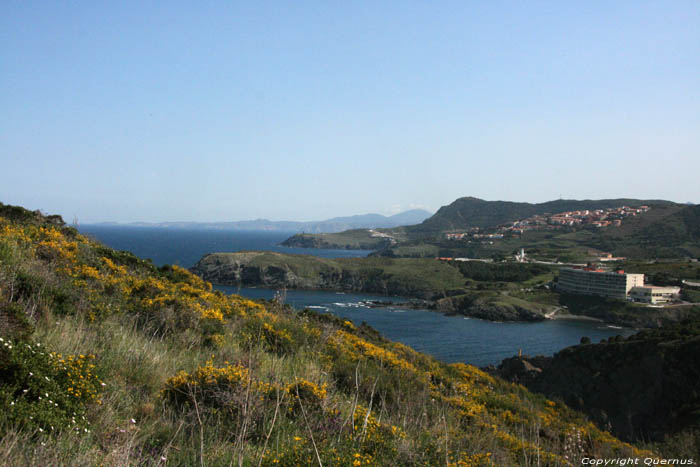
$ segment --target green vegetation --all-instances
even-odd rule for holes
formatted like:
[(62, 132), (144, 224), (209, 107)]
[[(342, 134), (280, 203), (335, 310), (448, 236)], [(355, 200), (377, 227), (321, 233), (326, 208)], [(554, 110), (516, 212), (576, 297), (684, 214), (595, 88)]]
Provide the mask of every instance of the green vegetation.
[(696, 362), (700, 356), (700, 316), (697, 312), (682, 322), (671, 324), (658, 329), (642, 331), (627, 338), (616, 336), (595, 344), (585, 337), (580, 345), (564, 349), (552, 357), (515, 357), (505, 360), (494, 373), (511, 380), (519, 381), (531, 389), (550, 397), (560, 399), (586, 413), (599, 423), (608, 425), (616, 435), (629, 440), (651, 440), (655, 448), (676, 458), (696, 458), (700, 448), (700, 370)]
[[(125, 252), (115, 252), (81, 236), (71, 229), (33, 214), (18, 220), (0, 219), (0, 337), (0, 452), (5, 465), (231, 465), (311, 465), (322, 461), (324, 465), (561, 465), (588, 456), (653, 456), (598, 429), (577, 412), (464, 364), (447, 365), (377, 335), (376, 331), (327, 315), (295, 311), (278, 301), (260, 303), (212, 291), (211, 285), (177, 266), (157, 269)], [(574, 451), (565, 440), (582, 437)]]
[(408, 227), (407, 230), (412, 233), (431, 232), (439, 232), (456, 229), (467, 229), (472, 227), (491, 228), (506, 223), (529, 217), (537, 214), (554, 213), (578, 210), (588, 210), (612, 208), (625, 205), (629, 206), (650, 205), (658, 206), (673, 205), (671, 202), (654, 200), (619, 199), (597, 200), (559, 200), (536, 204), (515, 202), (497, 201), (487, 201), (471, 197), (464, 197), (456, 200), (449, 205), (441, 207), (436, 214), (422, 223), (415, 226)]
[(408, 242), (402, 243), (395, 247), (387, 248), (385, 251), (390, 254), (383, 255), (385, 256), (396, 257), (430, 258), (440, 257), (442, 251), (439, 246), (418, 241), (414, 243)]
[(559, 294), (559, 304), (566, 308), (569, 313), (576, 315), (583, 315), (596, 318), (612, 324), (636, 328), (656, 328), (661, 326), (675, 323), (691, 317), (700, 313), (700, 306), (689, 305), (664, 307), (660, 308), (650, 307), (639, 304), (614, 299), (592, 296), (569, 294)]
[(297, 234), (284, 241), (281, 245), (291, 247), (334, 249), (345, 249), (376, 250), (386, 248), (392, 244), (392, 238), (396, 241), (406, 238), (401, 233), (401, 228), (394, 229), (375, 229), (375, 232), (383, 233), (391, 237), (387, 237), (381, 236), (367, 229), (359, 229), (349, 230), (337, 233), (305, 234)]
[(657, 285), (665, 285), (682, 286), (682, 280), (689, 280), (695, 282), (700, 282), (700, 263), (688, 261), (627, 261), (615, 264), (621, 269), (637, 273), (644, 273), (647, 281)]
[[(382, 241), (370, 238), (367, 231), (349, 231), (329, 236), (317, 235), (295, 236), (294, 246), (344, 248), (366, 248), (378, 250), (376, 255), (391, 257), (457, 257), (502, 259), (510, 257), (523, 247), (530, 258), (549, 261), (581, 263), (597, 258), (604, 252), (637, 260), (643, 259), (700, 257), (700, 205), (685, 206), (666, 201), (622, 199), (612, 200), (561, 200), (538, 204), (480, 200), (475, 198), (461, 198), (440, 209), (435, 215), (418, 225), (384, 230), (395, 238), (396, 242)], [(625, 219), (620, 227), (562, 227), (552, 230), (529, 230), (521, 234), (509, 232), (501, 239), (478, 239), (446, 240), (444, 233), (451, 230), (465, 231), (471, 228), (493, 231), (498, 226), (534, 215), (585, 209), (604, 209), (623, 205), (634, 206), (649, 205), (653, 208), (645, 213)]]
[(272, 252), (241, 252), (237, 253), (216, 253), (204, 256), (191, 270), (208, 281), (221, 284), (357, 291), (424, 298), (443, 295), (463, 286), (464, 279), (457, 269), (448, 264), (431, 259), (413, 258), (385, 258), (381, 257), (328, 259), (304, 255), (283, 254)]
[(499, 282), (524, 282), (541, 275), (549, 273), (552, 269), (550, 266), (538, 264), (504, 263), (492, 264), (476, 261), (456, 261), (452, 264), (456, 265), (462, 275), (466, 278), (478, 281)]
[[(479, 261), (444, 261), (426, 258), (394, 258), (380, 256), (334, 259), (266, 252), (240, 252), (236, 253), (216, 253), (204, 256), (191, 270), (199, 276), (214, 283), (231, 285), (349, 291), (403, 296), (428, 300), (420, 306), (451, 314), (458, 314), (496, 321), (540, 321), (549, 316), (575, 315), (591, 317), (612, 324), (638, 328), (653, 327), (681, 320), (697, 310), (690, 304), (659, 308), (619, 300), (580, 295), (560, 294), (551, 286), (557, 275), (557, 266), (543, 264), (515, 263), (490, 263)], [(699, 269), (697, 263), (681, 262), (652, 264), (642, 263), (628, 263), (634, 272), (647, 271), (652, 279), (669, 278), (667, 283), (677, 283), (681, 278), (693, 278)], [(683, 295), (690, 301), (697, 301), (699, 295), (686, 288)]]

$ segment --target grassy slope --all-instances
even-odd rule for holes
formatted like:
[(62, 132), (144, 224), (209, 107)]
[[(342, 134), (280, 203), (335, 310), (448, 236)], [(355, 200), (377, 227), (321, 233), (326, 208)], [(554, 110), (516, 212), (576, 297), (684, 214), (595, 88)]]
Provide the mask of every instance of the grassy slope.
[[(438, 256), (490, 257), (494, 255), (511, 255), (523, 247), (531, 256), (566, 261), (583, 261), (601, 251), (611, 252), (619, 256), (625, 256), (639, 259), (661, 257), (665, 258), (694, 257), (700, 256), (700, 207), (660, 203), (655, 205), (649, 212), (625, 220), (621, 227), (579, 230), (574, 232), (550, 231), (528, 231), (520, 238), (507, 238), (489, 243), (458, 241), (448, 241), (439, 233), (443, 230), (469, 224), (468, 215), (475, 214), (474, 222), (480, 225), (488, 222), (488, 212), (470, 209), (464, 212), (455, 205), (447, 209), (431, 224), (426, 223), (408, 228), (409, 240), (390, 248), (385, 254), (401, 256), (406, 252), (410, 255), (412, 246), (430, 244), (438, 248)], [(513, 214), (507, 209), (493, 214), (495, 219), (507, 218)]]
[(439, 293), (462, 287), (464, 283), (464, 279), (458, 270), (445, 263), (433, 259), (417, 258), (387, 258), (379, 257), (357, 258), (341, 258), (331, 259), (305, 255), (285, 254), (273, 252), (239, 252), (237, 253), (216, 253), (207, 256), (217, 258), (224, 262), (243, 263), (248, 266), (259, 267), (274, 267), (291, 271), (297, 276), (310, 279), (317, 279), (321, 273), (328, 274), (334, 272), (339, 274), (344, 271), (359, 278), (369, 278), (381, 276), (381, 280), (388, 284), (394, 282), (406, 290), (427, 291), (433, 293)]
[[(462, 198), (439, 210), (434, 216), (418, 225), (388, 230), (397, 240), (399, 244), (389, 245), (371, 237), (367, 231), (360, 230), (329, 234), (295, 236), (295, 245), (320, 248), (350, 248), (383, 249), (382, 255), (406, 257), (442, 256), (490, 257), (494, 255), (511, 255), (523, 247), (534, 257), (581, 262), (602, 251), (639, 259), (660, 257), (665, 258), (700, 257), (700, 206), (685, 206), (664, 201), (622, 200), (574, 201), (563, 200), (538, 204), (484, 201), (472, 198)], [(475, 227), (489, 228), (538, 213), (551, 213), (574, 209), (588, 209), (647, 204), (654, 206), (651, 210), (641, 215), (625, 219), (621, 227), (579, 230), (574, 232), (550, 231), (527, 231), (523, 236), (487, 242), (447, 241), (441, 233), (447, 230)]]
[(504, 223), (526, 218), (536, 214), (554, 213), (577, 210), (614, 208), (625, 205), (630, 206), (649, 205), (660, 206), (674, 204), (667, 201), (649, 200), (621, 199), (593, 200), (558, 200), (536, 204), (518, 202), (498, 201), (487, 201), (471, 197), (457, 199), (449, 205), (441, 207), (434, 215), (422, 223), (408, 228), (409, 232), (417, 232), (442, 231), (452, 229), (464, 229), (472, 227), (488, 228), (497, 226)]
[(296, 312), (277, 303), (260, 304), (211, 291), (211, 286), (177, 266), (158, 269), (128, 253), (113, 251), (31, 213), (21, 212), (8, 221), (6, 207), (0, 205), (0, 315), (3, 339), (0, 349), (0, 454), (7, 465), (164, 465), (218, 465), (240, 462), (246, 465), (311, 465), (322, 459), (325, 465), (433, 465), (459, 462), (463, 465), (563, 465), (565, 454), (574, 463), (584, 456), (607, 457), (649, 456), (601, 431), (572, 410), (463, 364), (447, 365), (329, 315)]
[[(373, 250), (382, 248), (388, 245), (389, 239), (374, 235), (367, 229), (353, 229), (335, 233), (303, 234), (297, 234), (284, 241), (281, 245), (292, 247), (316, 248), (337, 249), (358, 249)], [(390, 229), (373, 229), (378, 232), (383, 232), (390, 235), (397, 241), (401, 241), (407, 239), (402, 227)]]
[(354, 229), (336, 233), (305, 234), (307, 233), (296, 234), (283, 242), (282, 245), (293, 247), (316, 248), (341, 249), (366, 249), (371, 250), (381, 248), (387, 241), (380, 237), (372, 236), (368, 229)]

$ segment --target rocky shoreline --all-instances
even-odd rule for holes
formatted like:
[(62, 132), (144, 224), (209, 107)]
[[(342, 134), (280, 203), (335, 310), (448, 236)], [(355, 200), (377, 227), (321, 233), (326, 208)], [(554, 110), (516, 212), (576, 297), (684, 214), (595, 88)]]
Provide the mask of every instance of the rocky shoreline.
[(700, 355), (700, 330), (697, 317), (691, 321), (667, 325), (659, 329), (645, 330), (626, 338), (618, 336), (594, 344), (584, 337), (581, 344), (565, 348), (551, 357), (522, 355), (504, 359), (498, 366), (490, 365), (482, 369), (493, 375), (523, 386), (585, 413), (600, 427), (609, 430), (617, 436), (628, 441), (645, 440), (662, 441), (668, 434), (682, 431), (700, 423), (699, 412), (700, 371), (696, 363)]

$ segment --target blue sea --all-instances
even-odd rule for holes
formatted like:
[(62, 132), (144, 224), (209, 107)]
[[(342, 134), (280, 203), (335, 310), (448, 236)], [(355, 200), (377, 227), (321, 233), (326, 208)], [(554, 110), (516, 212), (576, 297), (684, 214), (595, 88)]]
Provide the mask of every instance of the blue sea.
[(121, 226), (93, 225), (81, 225), (79, 229), (80, 233), (94, 238), (115, 249), (129, 251), (142, 258), (150, 258), (156, 265), (173, 264), (188, 268), (192, 266), (205, 254), (216, 252), (233, 252), (247, 250), (260, 250), (299, 254), (313, 254), (317, 256), (333, 258), (366, 256), (371, 252), (367, 250), (336, 250), (293, 248), (284, 247), (279, 244), (296, 232), (262, 231), (234, 231)]
[[(321, 312), (332, 313), (359, 324), (366, 322), (388, 338), (406, 344), (419, 351), (427, 353), (447, 362), (465, 362), (480, 366), (499, 363), (503, 359), (517, 354), (521, 350), (528, 355), (550, 355), (568, 346), (578, 344), (584, 335), (594, 342), (616, 335), (629, 336), (634, 330), (617, 328), (593, 321), (553, 320), (535, 323), (500, 323), (392, 306), (371, 308), (364, 303), (370, 299), (401, 303), (405, 298), (366, 294), (287, 290), (285, 302), (299, 309), (308, 308)], [(150, 258), (156, 265), (173, 264), (190, 267), (205, 254), (213, 252), (232, 252), (246, 250), (263, 250), (302, 254), (311, 254), (324, 257), (353, 257), (366, 256), (370, 251), (304, 249), (283, 247), (279, 245), (294, 232), (194, 230), (159, 228), (87, 225), (79, 227), (80, 232), (94, 238), (115, 249), (130, 251), (143, 258)], [(250, 298), (272, 298), (276, 291), (271, 289), (216, 286), (220, 290), (229, 293), (237, 293)]]

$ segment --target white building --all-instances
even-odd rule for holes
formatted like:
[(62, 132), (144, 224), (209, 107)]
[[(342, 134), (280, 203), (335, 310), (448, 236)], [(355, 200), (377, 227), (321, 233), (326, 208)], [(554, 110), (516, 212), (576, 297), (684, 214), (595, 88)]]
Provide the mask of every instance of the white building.
[(559, 289), (566, 292), (615, 298), (623, 300), (626, 300), (632, 288), (644, 286), (644, 274), (628, 274), (623, 271), (610, 272), (599, 269), (587, 268), (562, 268), (559, 273), (558, 284)]
[(679, 298), (680, 291), (680, 287), (667, 287), (648, 285), (643, 286), (637, 286), (632, 288), (630, 292), (630, 298), (634, 301), (654, 304), (661, 303), (665, 303)]

